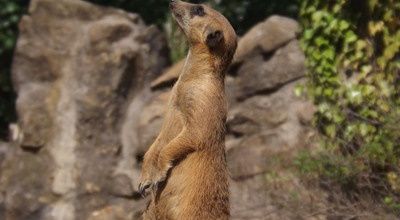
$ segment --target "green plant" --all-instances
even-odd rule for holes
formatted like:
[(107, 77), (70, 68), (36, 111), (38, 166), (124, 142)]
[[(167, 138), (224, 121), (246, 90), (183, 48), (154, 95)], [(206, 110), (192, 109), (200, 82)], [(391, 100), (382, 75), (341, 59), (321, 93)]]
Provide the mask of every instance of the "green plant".
[(324, 150), (317, 155), (313, 155), (312, 160), (319, 164), (314, 166), (320, 175), (331, 180), (347, 184), (351, 181), (354, 191), (364, 188), (371, 189), (378, 186), (373, 184), (368, 185), (363, 183), (377, 183), (386, 185), (388, 189), (373, 189), (379, 196), (396, 195), (400, 193), (387, 178), (389, 173), (399, 176), (400, 138), (400, 131), (398, 127), (400, 120), (400, 23), (399, 19), (400, 9), (400, 2), (393, 0), (342, 0), (336, 1), (306, 0), (302, 3), (300, 15), (303, 31), (301, 42), (307, 58), (307, 63), (309, 70), (307, 92), (313, 99), (318, 108), (314, 121), (315, 125), (323, 136)]
[(168, 1), (150, 0), (86, 0), (88, 1), (100, 5), (114, 7), (123, 9), (126, 11), (137, 13), (143, 18), (146, 23), (151, 24), (156, 24), (160, 26), (164, 23), (166, 17), (169, 10)]
[(171, 15), (169, 15), (164, 25), (164, 32), (166, 33), (169, 49), (170, 47), (170, 55), (172, 62), (176, 62), (180, 60), (185, 57), (188, 51), (188, 43), (182, 31), (180, 31), (178, 26)]
[(7, 129), (9, 123), (15, 120), (15, 110), (14, 105), (15, 95), (12, 88), (10, 76), (10, 70), (13, 51), (16, 42), (17, 32), (17, 24), (21, 15), (24, 11), (26, 6), (29, 3), (26, 1), (18, 1), (14, 0), (10, 1), (4, 0), (0, 0), (0, 68), (0, 135), (0, 139), (5, 138)]

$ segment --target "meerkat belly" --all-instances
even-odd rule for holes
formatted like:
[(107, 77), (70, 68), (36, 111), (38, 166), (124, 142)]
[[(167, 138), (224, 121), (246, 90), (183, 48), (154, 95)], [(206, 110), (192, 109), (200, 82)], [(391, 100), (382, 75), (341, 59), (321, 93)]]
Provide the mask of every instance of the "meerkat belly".
[[(172, 169), (165, 188), (160, 198), (165, 200), (166, 205), (171, 212), (171, 216), (175, 217), (172, 219), (182, 219), (190, 212), (190, 216), (194, 216), (193, 213), (197, 213), (196, 216), (203, 215), (211, 215), (209, 216), (203, 216), (203, 218), (213, 216), (211, 219), (218, 219), (214, 216), (222, 216), (229, 212), (229, 204), (228, 173), (226, 169), (226, 165), (223, 150), (219, 150), (221, 153), (207, 151), (195, 152), (189, 155), (176, 166)], [(218, 206), (212, 207), (208, 207), (209, 201), (217, 201)], [(218, 146), (218, 148), (223, 148), (223, 146)], [(216, 204), (215, 202), (210, 204)]]

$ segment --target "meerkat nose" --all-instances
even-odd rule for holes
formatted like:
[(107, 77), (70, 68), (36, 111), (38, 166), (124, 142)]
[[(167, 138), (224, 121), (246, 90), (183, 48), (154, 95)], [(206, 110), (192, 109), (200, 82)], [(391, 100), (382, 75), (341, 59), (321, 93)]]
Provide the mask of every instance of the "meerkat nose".
[(170, 0), (170, 4), (169, 5), (170, 9), (173, 9), (174, 8), (174, 4), (177, 2), (174, 0)]

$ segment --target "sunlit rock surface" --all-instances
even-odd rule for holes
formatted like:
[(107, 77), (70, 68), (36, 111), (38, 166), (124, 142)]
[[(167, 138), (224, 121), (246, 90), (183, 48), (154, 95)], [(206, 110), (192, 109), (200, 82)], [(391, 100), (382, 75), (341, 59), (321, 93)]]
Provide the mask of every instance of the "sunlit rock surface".
[(0, 157), (2, 165), (0, 184), (0, 219), (14, 220), (35, 219), (71, 220), (80, 219), (132, 219), (145, 203), (135, 193), (133, 184), (138, 166), (133, 147), (124, 135), (130, 135), (131, 131), (125, 123), (135, 123), (138, 112), (131, 112), (133, 102), (136, 106), (145, 101), (146, 93), (150, 93), (150, 82), (158, 76), (168, 63), (168, 50), (162, 33), (155, 26), (147, 26), (138, 15), (128, 13), (115, 9), (100, 7), (78, 0), (32, 0), (29, 10), (29, 15), (24, 16), (19, 24), (20, 32), (12, 68), (14, 86), (18, 95), (17, 101), (18, 123), (22, 137), (19, 146), (13, 146), (13, 153), (3, 157), (2, 153), (4, 146), (0, 148)]

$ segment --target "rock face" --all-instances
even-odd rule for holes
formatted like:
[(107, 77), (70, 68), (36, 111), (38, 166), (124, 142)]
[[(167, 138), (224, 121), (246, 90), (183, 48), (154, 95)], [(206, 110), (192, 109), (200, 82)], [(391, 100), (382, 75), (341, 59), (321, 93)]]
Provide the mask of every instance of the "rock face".
[(17, 101), (18, 123), (22, 136), (13, 153), (2, 160), (2, 167), (0, 183), (0, 219), (14, 220), (27, 219), (60, 219), (64, 220), (87, 219), (132, 219), (144, 202), (139, 200), (133, 189), (134, 168), (137, 164), (134, 152), (122, 136), (126, 122), (132, 122), (132, 105), (139, 106), (150, 91), (150, 82), (157, 77), (168, 64), (168, 51), (166, 42), (161, 32), (153, 26), (146, 26), (138, 15), (126, 13), (120, 10), (98, 7), (82, 1), (74, 0), (32, 0), (29, 10), (29, 15), (23, 17), (20, 23), (20, 32), (13, 64), (13, 81), (18, 97)]
[[(25, 219), (62, 220), (87, 219), (94, 220), (123, 219), (138, 219), (146, 202), (135, 191), (140, 171), (141, 158), (159, 132), (170, 89), (180, 72), (183, 62), (178, 63), (161, 74), (168, 65), (168, 53), (163, 35), (154, 27), (147, 27), (139, 16), (114, 9), (98, 7), (78, 0), (32, 0), (28, 16), (23, 17), (13, 65), (13, 78), (18, 97), (17, 101), (18, 125), (15, 144), (0, 144), (0, 219), (13, 220)], [(313, 113), (313, 105), (293, 94), (295, 85), (302, 82), (305, 73), (304, 58), (296, 39), (299, 28), (295, 21), (284, 17), (274, 16), (257, 25), (241, 38), (235, 58), (226, 78), (226, 87), (229, 100), (228, 134), (226, 140), (228, 163), (231, 175), (231, 199), (232, 219), (297, 219), (297, 213), (282, 209), (282, 201), (290, 200), (293, 192), (305, 199), (300, 203), (318, 204), (315, 194), (309, 193), (290, 172), (283, 171), (283, 164), (290, 166), (295, 152), (307, 146), (312, 132), (308, 125)], [(311, 206), (306, 211), (313, 211)]]
[(243, 58), (245, 59), (238, 69), (237, 73), (238, 89), (236, 96), (241, 99), (262, 93), (272, 93), (284, 85), (292, 81), (295, 81), (303, 77), (305, 72), (304, 61), (305, 63), (304, 55), (300, 49), (297, 41), (292, 41), (267, 55), (261, 52), (261, 53)]
[(300, 31), (299, 25), (296, 21), (292, 19), (279, 16), (271, 16), (270, 18), (256, 25), (248, 31), (246, 35), (242, 37), (238, 46), (234, 59), (234, 63), (236, 62), (240, 62), (244, 59), (250, 55), (260, 53), (264, 54), (269, 53), (276, 50), (283, 45), (296, 38), (297, 35)]

